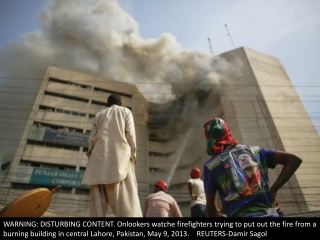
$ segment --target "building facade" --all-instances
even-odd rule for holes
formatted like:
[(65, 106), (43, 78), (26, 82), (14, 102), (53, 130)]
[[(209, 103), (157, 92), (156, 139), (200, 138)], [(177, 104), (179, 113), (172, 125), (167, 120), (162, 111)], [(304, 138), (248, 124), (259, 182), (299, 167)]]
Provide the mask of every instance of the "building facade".
[[(223, 91), (220, 104), (223, 110), (224, 117), (230, 126), (237, 139), (242, 143), (252, 145), (258, 145), (273, 149), (290, 152), (300, 157), (303, 162), (293, 177), (282, 188), (278, 193), (278, 199), (286, 213), (295, 213), (319, 210), (320, 190), (318, 186), (319, 176), (317, 168), (320, 162), (318, 157), (320, 153), (320, 138), (297, 93), (280, 61), (276, 58), (267, 55), (247, 48), (240, 48), (220, 55), (226, 60), (235, 63), (236, 68), (238, 73), (232, 77), (232, 82), (228, 82), (222, 87)], [(281, 167), (275, 169), (270, 171), (272, 184), (281, 171)]]
[[(168, 192), (176, 199), (184, 216), (190, 216), (190, 198), (187, 185), (191, 168), (196, 166), (202, 169), (204, 163), (208, 158), (203, 130), (203, 123), (212, 117), (220, 117), (226, 120), (238, 142), (242, 144), (262, 146), (268, 148), (291, 152), (302, 158), (304, 162), (295, 175), (278, 193), (278, 199), (285, 212), (291, 214), (319, 210), (320, 190), (316, 185), (320, 178), (314, 165), (320, 163), (317, 158), (320, 154), (320, 139), (290, 80), (278, 59), (247, 48), (240, 48), (220, 55), (235, 71), (222, 74), (219, 86), (202, 87), (192, 86), (189, 92), (179, 96), (173, 101), (161, 104), (148, 102), (136, 86), (54, 67), (49, 67), (42, 83), (18, 150), (9, 168), (2, 192), (2, 204), (10, 201), (28, 189), (43, 187), (51, 188), (62, 184), (62, 189), (54, 195), (50, 209), (61, 215), (70, 216), (89, 216), (89, 189), (79, 185), (87, 162), (86, 154), (88, 135), (91, 128), (91, 118), (99, 111), (106, 107), (106, 100), (110, 93), (118, 93), (123, 97), (123, 105), (132, 110), (136, 124), (138, 146), (136, 171), (142, 210), (143, 209), (147, 195), (153, 192), (153, 184), (160, 179), (167, 181), (169, 188)], [(269, 171), (272, 183), (281, 171), (281, 166)]]
[(1, 202), (8, 203), (28, 190), (43, 187), (51, 189), (61, 184), (62, 189), (54, 195), (50, 208), (56, 210), (58, 217), (60, 213), (67, 216), (89, 216), (89, 187), (81, 185), (82, 177), (88, 160), (85, 154), (88, 149), (88, 137), (91, 130), (92, 119), (96, 113), (106, 107), (108, 96), (112, 93), (119, 93), (122, 98), (123, 106), (128, 107), (132, 112), (136, 123), (136, 131), (138, 147), (137, 151), (138, 163), (136, 167), (137, 178), (142, 196), (148, 187), (144, 177), (148, 175), (148, 169), (141, 166), (147, 165), (147, 132), (146, 128), (147, 112), (147, 102), (135, 86), (110, 80), (53, 67), (49, 67), (40, 88), (18, 149), (9, 169), (2, 189)]

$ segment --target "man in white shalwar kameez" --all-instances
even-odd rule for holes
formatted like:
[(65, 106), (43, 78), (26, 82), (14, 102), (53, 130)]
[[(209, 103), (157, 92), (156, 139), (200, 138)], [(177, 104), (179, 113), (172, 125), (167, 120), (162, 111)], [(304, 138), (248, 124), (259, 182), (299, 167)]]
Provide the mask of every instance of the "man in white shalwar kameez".
[(142, 213), (138, 193), (138, 189), (135, 174), (136, 148), (136, 136), (133, 116), (131, 111), (127, 108), (122, 106), (121, 98), (118, 94), (113, 94), (108, 97), (108, 107), (97, 113), (94, 119), (89, 139), (88, 163), (82, 181), (82, 185), (91, 185), (90, 198), (90, 217), (105, 217), (110, 204), (112, 211), (116, 217), (142, 217)]

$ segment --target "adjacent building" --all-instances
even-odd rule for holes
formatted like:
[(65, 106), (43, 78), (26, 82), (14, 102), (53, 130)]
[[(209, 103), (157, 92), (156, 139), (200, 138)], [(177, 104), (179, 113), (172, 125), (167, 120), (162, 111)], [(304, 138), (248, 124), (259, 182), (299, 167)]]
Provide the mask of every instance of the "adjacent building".
[[(63, 185), (62, 189), (54, 195), (50, 208), (59, 216), (89, 216), (89, 188), (79, 185), (88, 160), (86, 156), (88, 135), (91, 129), (91, 120), (97, 112), (106, 107), (107, 96), (112, 93), (119, 93), (123, 99), (123, 105), (131, 109), (135, 120), (138, 147), (136, 171), (142, 210), (147, 196), (153, 192), (153, 183), (161, 178), (169, 183), (169, 194), (175, 197), (185, 217), (190, 216), (190, 199), (187, 187), (190, 169), (195, 166), (201, 168), (208, 157), (203, 131), (203, 123), (213, 117), (220, 117), (226, 120), (235, 137), (241, 144), (256, 145), (268, 148), (291, 152), (305, 160), (295, 175), (278, 193), (278, 199), (285, 212), (293, 214), (319, 210), (320, 190), (317, 185), (320, 179), (316, 166), (320, 164), (320, 139), (290, 80), (278, 59), (247, 48), (240, 48), (219, 55), (237, 70), (230, 74), (222, 74), (220, 85), (207, 88), (194, 87), (187, 94), (179, 95), (175, 100), (161, 104), (148, 102), (135, 85), (71, 71), (50, 66), (47, 71), (32, 110), (17, 152), (6, 175), (1, 194), (2, 202), (8, 202), (29, 189), (41, 187), (53, 188), (58, 185)], [(282, 167), (270, 171), (272, 183), (280, 172)]]

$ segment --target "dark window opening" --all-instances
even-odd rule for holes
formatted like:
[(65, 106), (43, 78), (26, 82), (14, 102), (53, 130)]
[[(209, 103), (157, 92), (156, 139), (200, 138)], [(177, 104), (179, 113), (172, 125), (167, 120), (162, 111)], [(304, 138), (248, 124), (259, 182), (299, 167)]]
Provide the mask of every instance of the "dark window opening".
[(72, 96), (67, 95), (53, 92), (47, 91), (45, 91), (45, 95), (53, 96), (61, 98), (69, 99), (70, 100), (74, 100), (82, 102), (88, 103), (88, 100), (83, 98)]
[(3, 171), (9, 168), (9, 167), (11, 163), (10, 160), (9, 162), (3, 163), (1, 166), (1, 171)]
[(86, 114), (84, 113), (82, 113), (74, 111), (66, 110), (58, 108), (49, 107), (47, 106), (41, 105), (40, 104), (39, 109), (52, 112), (56, 112), (60, 113), (69, 114), (76, 116), (86, 117)]
[(52, 112), (55, 111), (55, 108), (42, 105), (41, 106), (40, 104), (39, 109)]
[(81, 84), (68, 81), (55, 78), (49, 78), (49, 82), (55, 82), (67, 85), (75, 86), (80, 88), (89, 89), (92, 87), (85, 85)]
[(70, 146), (62, 145), (54, 143), (44, 142), (42, 141), (30, 140), (28, 138), (27, 143), (29, 145), (33, 145), (37, 146), (53, 148), (64, 149), (68, 150), (79, 151), (80, 148), (75, 146)]
[(173, 154), (175, 154), (173, 152), (167, 153), (152, 152), (149, 152), (149, 156), (164, 157), (168, 157), (172, 155)]
[(107, 102), (102, 102), (93, 100), (92, 103), (93, 104), (103, 106), (107, 106)]
[(83, 130), (81, 129), (67, 127), (69, 128), (67, 128), (63, 126), (60, 126), (51, 124), (36, 122), (34, 122), (33, 125), (37, 127), (43, 127), (56, 130), (63, 130), (67, 131), (83, 133)]
[(165, 171), (159, 168), (151, 167), (149, 167), (149, 172), (153, 173), (154, 172), (163, 172)]
[(112, 94), (118, 94), (118, 95), (130, 98), (132, 98), (132, 95), (119, 92), (111, 90), (103, 89), (95, 87), (94, 86), (94, 91), (102, 92)]

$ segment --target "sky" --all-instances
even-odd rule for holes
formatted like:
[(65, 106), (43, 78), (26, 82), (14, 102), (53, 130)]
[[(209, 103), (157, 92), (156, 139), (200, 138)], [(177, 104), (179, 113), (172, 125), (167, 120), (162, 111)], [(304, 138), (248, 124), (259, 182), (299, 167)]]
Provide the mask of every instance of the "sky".
[(201, 50), (210, 53), (209, 37), (214, 55), (229, 51), (236, 47), (247, 47), (278, 58), (281, 62), (314, 124), (320, 136), (320, 13), (320, 1), (314, 0), (258, 0), (203, 0), (199, 1), (191, 0), (153, 1), (142, 0), (130, 1), (122, 0), (121, 4), (127, 10), (140, 25), (140, 33), (145, 38), (154, 38), (165, 32), (172, 33), (184, 48)]
[[(121, 0), (117, 1), (49, 0), (0, 0), (0, 86), (3, 98), (27, 85), (31, 95), (37, 85), (26, 80), (22, 81), (21, 77), (37, 79), (43, 77), (45, 66), (52, 64), (66, 66), (71, 69), (111, 76), (131, 80), (127, 73), (135, 71), (135, 78), (143, 80), (151, 77), (154, 83), (163, 82), (163, 75), (167, 78), (188, 79), (185, 73), (177, 73), (177, 66), (171, 63), (174, 61), (183, 64), (183, 60), (196, 58), (192, 64), (200, 76), (208, 77), (210, 70), (203, 62), (211, 56), (216, 55), (241, 47), (250, 48), (278, 58), (281, 62), (291, 80), (318, 132), (320, 135), (320, 46), (320, 1), (316, 0), (160, 0)], [(145, 67), (151, 60), (167, 66), (165, 71)], [(12, 100), (33, 103), (22, 95)], [(136, 65), (126, 60), (139, 55), (139, 60)], [(128, 69), (120, 69), (114, 59), (127, 66)], [(155, 58), (143, 57), (142, 53), (154, 53)], [(164, 61), (165, 56), (173, 54), (169, 61)], [(154, 88), (150, 85), (148, 91), (151, 95)], [(119, 50), (119, 45), (127, 47)], [(182, 51), (191, 51), (184, 55)], [(168, 91), (164, 85), (163, 91)], [(97, 4), (93, 8), (90, 4)], [(123, 57), (124, 50), (127, 57)], [(16, 85), (9, 85), (15, 81)], [(24, 108), (21, 104), (18, 109)]]

